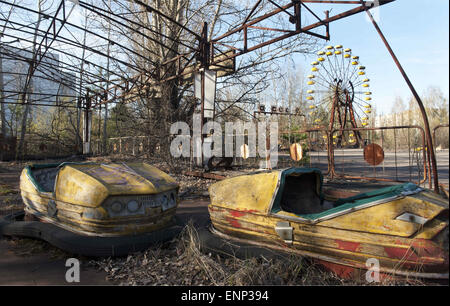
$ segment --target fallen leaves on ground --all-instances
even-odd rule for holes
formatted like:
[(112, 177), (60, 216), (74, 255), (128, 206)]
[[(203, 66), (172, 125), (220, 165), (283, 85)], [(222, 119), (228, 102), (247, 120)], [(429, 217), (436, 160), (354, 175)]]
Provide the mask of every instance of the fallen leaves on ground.
[(162, 245), (152, 247), (145, 251), (129, 255), (123, 258), (107, 258), (89, 261), (91, 265), (108, 273), (107, 279), (121, 285), (183, 285), (192, 286), (211, 285), (215, 286), (230, 285), (279, 285), (342, 284), (341, 280), (330, 273), (323, 272), (306, 260), (299, 257), (292, 257), (285, 261), (260, 258), (241, 259), (234, 257), (223, 257), (210, 253), (205, 254), (200, 251), (199, 242), (194, 228), (191, 221), (179, 236), (170, 242)]

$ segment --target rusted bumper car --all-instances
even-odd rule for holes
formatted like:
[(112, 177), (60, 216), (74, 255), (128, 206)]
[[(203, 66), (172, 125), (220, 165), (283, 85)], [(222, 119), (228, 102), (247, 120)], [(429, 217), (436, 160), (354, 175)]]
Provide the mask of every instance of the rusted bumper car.
[(207, 234), (203, 233), (201, 237), (206, 249), (220, 251), (233, 245), (237, 246), (232, 252), (242, 251), (253, 254), (264, 251), (292, 254), (308, 257), (335, 272), (343, 278), (362, 277), (378, 263), (380, 277), (410, 277), (436, 279), (448, 279), (449, 221), (448, 217), (449, 203), (444, 197), (411, 183), (399, 184), (354, 195), (350, 197), (338, 199), (323, 192), (323, 178), (320, 170), (304, 168), (292, 168), (281, 170), (260, 172), (227, 179), (211, 185), (209, 190), (211, 199), (209, 210), (211, 226)]
[(144, 249), (153, 243), (165, 241), (174, 237), (181, 230), (174, 220), (178, 201), (178, 184), (169, 175), (146, 163), (113, 163), (109, 164), (93, 163), (63, 163), (27, 166), (23, 169), (20, 180), (21, 195), (25, 206), (24, 212), (8, 216), (0, 220), (0, 234), (11, 236), (20, 236), (40, 238), (60, 248), (72, 253), (90, 256), (119, 256)]

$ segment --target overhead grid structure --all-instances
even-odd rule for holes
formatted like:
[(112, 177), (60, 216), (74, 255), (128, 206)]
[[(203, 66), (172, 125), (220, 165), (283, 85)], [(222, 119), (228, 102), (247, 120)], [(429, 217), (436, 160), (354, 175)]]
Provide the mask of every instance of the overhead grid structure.
[[(197, 75), (200, 81), (199, 102), (203, 123), (214, 117), (214, 106), (205, 118), (205, 76), (208, 71), (215, 71), (217, 77), (232, 75), (236, 69), (236, 58), (257, 50), (303, 35), (325, 40), (330, 40), (330, 23), (363, 12), (367, 13), (382, 37), (413, 92), (415, 91), (372, 16), (369, 10), (377, 5), (384, 5), (395, 0), (366, 1), (326, 0), (255, 1), (254, 6), (245, 10), (246, 14), (241, 24), (220, 27), (219, 34), (212, 35), (215, 22), (198, 22), (195, 29), (152, 5), (150, 1), (128, 0), (123, 1), (109, 0), (98, 1), (60, 0), (56, 5), (36, 9), (19, 0), (0, 0), (0, 58), (22, 63), (28, 67), (26, 71), (5, 71), (4, 67), (0, 74), (14, 80), (19, 85), (11, 89), (1, 82), (1, 102), (3, 109), (8, 105), (20, 105), (24, 107), (41, 106), (77, 109), (77, 144), (75, 150), (87, 154), (91, 153), (92, 112), (106, 108), (109, 103), (124, 104), (148, 96), (160, 98), (165, 83), (174, 81), (177, 86), (192, 86)], [(436, 165), (429, 126), (420, 98), (415, 94), (424, 118), (429, 162), (433, 171), (434, 187), (438, 188)], [(39, 79), (52, 81), (67, 89), (65, 93), (51, 91), (47, 92), (33, 92), (32, 82)], [(347, 6), (346, 10), (334, 15), (327, 11), (318, 13), (314, 5)], [(139, 21), (136, 17), (145, 14), (163, 22), (164, 27), (155, 27), (151, 23)], [(155, 60), (155, 51), (142, 41), (150, 42), (159, 48), (164, 57), (160, 60)], [(76, 5), (91, 17), (91, 24), (83, 23), (82, 16), (77, 12)], [(162, 28), (170, 29), (176, 35), (169, 35)], [(78, 141), (82, 129), (82, 146)], [(143, 52), (139, 52), (132, 46), (139, 46)]]

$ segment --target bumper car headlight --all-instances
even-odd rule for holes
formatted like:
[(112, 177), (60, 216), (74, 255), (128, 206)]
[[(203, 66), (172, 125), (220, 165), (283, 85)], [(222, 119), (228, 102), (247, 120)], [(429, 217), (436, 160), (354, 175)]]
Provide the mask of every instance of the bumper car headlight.
[(118, 202), (114, 202), (111, 206), (111, 208), (112, 212), (116, 213), (120, 213), (123, 209), (123, 207), (122, 203)]
[(127, 207), (128, 211), (133, 213), (138, 211), (140, 207), (140, 206), (138, 202), (134, 200), (132, 200), (128, 202)]

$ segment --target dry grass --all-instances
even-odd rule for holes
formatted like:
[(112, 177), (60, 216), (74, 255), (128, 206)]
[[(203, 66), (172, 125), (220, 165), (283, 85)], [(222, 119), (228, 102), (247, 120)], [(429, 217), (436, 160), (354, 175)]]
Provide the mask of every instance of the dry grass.
[(0, 196), (2, 196), (10, 194), (16, 193), (18, 192), (14, 190), (14, 189), (9, 186), (4, 184), (0, 184)]
[(21, 196), (17, 193), (13, 193), (13, 194), (4, 195), (0, 195), (0, 216), (10, 214), (21, 210), (25, 207), (24, 206)]
[(153, 247), (146, 251), (130, 255), (126, 258), (93, 260), (89, 263), (106, 272), (109, 276), (106, 278), (122, 285), (211, 285), (215, 286), (232, 285), (337, 285), (355, 284), (353, 282), (344, 282), (332, 273), (326, 272), (306, 259), (297, 256), (287, 257), (283, 260), (277, 259), (267, 259), (263, 257), (242, 259), (232, 256), (223, 257), (216, 254), (206, 254), (201, 252), (197, 231), (191, 221), (179, 236), (167, 244)]
[(109, 258), (90, 262), (94, 266), (107, 272), (109, 280), (122, 285), (199, 285), (226, 286), (271, 285), (294, 286), (303, 285), (324, 286), (355, 285), (363, 286), (370, 285), (395, 286), (416, 285), (427, 285), (419, 279), (398, 280), (393, 278), (384, 279), (380, 282), (370, 284), (363, 280), (343, 280), (333, 273), (326, 271), (319, 266), (314, 264), (308, 259), (297, 256), (287, 256), (281, 259), (268, 259), (261, 256), (244, 259), (240, 259), (234, 256), (220, 256), (216, 254), (206, 254), (200, 251), (200, 244), (197, 231), (192, 222), (189, 222), (180, 235), (170, 242), (164, 245), (154, 246), (146, 251), (130, 255), (126, 258), (116, 259)]
[[(417, 279), (400, 280), (392, 279), (385, 279), (378, 283), (369, 284), (361, 280), (342, 280), (334, 274), (326, 271), (306, 258), (295, 256), (287, 256), (281, 259), (268, 259), (261, 256), (244, 259), (240, 259), (234, 256), (220, 256), (216, 254), (206, 254), (200, 251), (200, 244), (197, 232), (192, 222), (189, 222), (179, 236), (164, 244), (155, 245), (143, 252), (134, 253), (122, 258), (109, 258), (97, 259), (76, 257), (94, 267), (107, 273), (106, 279), (117, 285), (155, 285), (166, 286), (181, 285), (194, 286), (209, 285), (213, 286), (270, 285), (295, 286), (302, 285), (311, 286), (371, 285), (394, 286), (417, 285), (430, 285)], [(16, 255), (23, 256), (31, 256), (39, 254), (44, 254), (52, 259), (75, 257), (41, 240), (14, 238), (9, 240)]]

